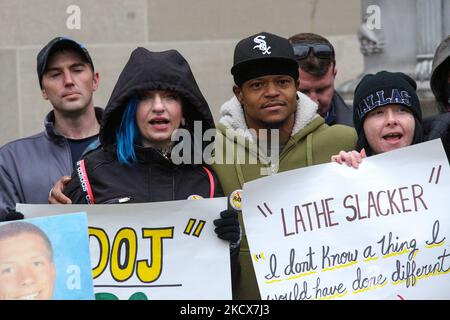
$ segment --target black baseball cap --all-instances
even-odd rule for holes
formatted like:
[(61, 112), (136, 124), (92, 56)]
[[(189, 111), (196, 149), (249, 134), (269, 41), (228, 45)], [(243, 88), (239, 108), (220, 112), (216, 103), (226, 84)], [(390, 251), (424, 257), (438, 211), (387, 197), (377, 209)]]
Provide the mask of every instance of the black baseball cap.
[(38, 73), (40, 87), (42, 88), (42, 78), (46, 70), (48, 61), (52, 54), (58, 49), (63, 47), (73, 49), (81, 54), (85, 61), (90, 64), (94, 71), (94, 66), (91, 58), (88, 51), (84, 45), (76, 41), (69, 38), (60, 36), (53, 39), (38, 53), (37, 58), (37, 75)]
[(285, 38), (266, 32), (261, 32), (239, 41), (235, 48), (234, 55), (234, 63), (231, 72), (234, 78), (236, 85), (240, 86), (245, 82), (251, 79), (266, 75), (272, 75), (279, 74), (291, 76), (294, 80), (298, 80), (298, 64), (296, 60), (293, 48), (290, 42)]

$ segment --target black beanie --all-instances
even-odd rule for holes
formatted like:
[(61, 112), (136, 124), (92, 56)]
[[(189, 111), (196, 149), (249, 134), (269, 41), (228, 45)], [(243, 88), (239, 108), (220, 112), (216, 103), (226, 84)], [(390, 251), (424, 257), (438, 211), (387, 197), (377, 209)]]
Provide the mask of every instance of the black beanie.
[(291, 76), (296, 82), (298, 79), (298, 66), (292, 46), (288, 40), (282, 37), (267, 32), (263, 32), (249, 37), (242, 40), (236, 45), (234, 53), (234, 64), (231, 70), (236, 85), (240, 86), (247, 81), (259, 77), (267, 75), (286, 75)]
[(353, 119), (355, 128), (359, 133), (362, 128), (366, 114), (378, 107), (393, 104), (401, 104), (408, 108), (413, 114), (416, 119), (420, 122), (422, 121), (422, 115), (420, 103), (416, 91), (417, 86), (415, 81), (406, 74), (399, 72), (380, 71), (374, 75), (371, 74), (364, 76), (357, 86), (354, 93), (353, 108)]

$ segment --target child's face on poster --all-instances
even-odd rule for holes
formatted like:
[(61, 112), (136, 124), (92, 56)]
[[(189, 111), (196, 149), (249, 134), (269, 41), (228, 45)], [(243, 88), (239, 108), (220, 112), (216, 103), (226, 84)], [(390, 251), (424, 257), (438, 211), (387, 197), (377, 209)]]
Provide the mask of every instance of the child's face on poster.
[(45, 300), (52, 299), (54, 287), (56, 272), (55, 266), (52, 260), (52, 254), (45, 242), (38, 234), (30, 233), (24, 233), (0, 240), (0, 300), (13, 300), (17, 299), (24, 300)]

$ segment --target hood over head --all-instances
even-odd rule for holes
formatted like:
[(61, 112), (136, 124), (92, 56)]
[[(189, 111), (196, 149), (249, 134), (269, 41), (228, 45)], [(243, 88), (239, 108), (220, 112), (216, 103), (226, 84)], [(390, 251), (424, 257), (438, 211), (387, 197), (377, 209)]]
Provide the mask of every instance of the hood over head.
[(439, 107), (443, 109), (438, 111), (442, 112), (448, 112), (444, 107), (446, 102), (449, 97), (446, 96), (446, 89), (448, 81), (448, 73), (450, 70), (450, 34), (442, 41), (436, 50), (432, 66), (432, 73), (430, 81), (430, 86), (436, 99), (439, 103)]
[(202, 121), (202, 130), (204, 133), (207, 129), (214, 128), (214, 121), (209, 107), (198, 86), (188, 63), (180, 53), (175, 50), (171, 50), (160, 52), (153, 52), (141, 47), (139, 47), (134, 50), (119, 77), (104, 112), (100, 133), (100, 140), (103, 145), (110, 145), (116, 143), (116, 134), (121, 122), (122, 116), (130, 98), (140, 92), (150, 90), (169, 90), (177, 92), (182, 97), (183, 107), (183, 114), (186, 120), (186, 127), (193, 135), (194, 121)]

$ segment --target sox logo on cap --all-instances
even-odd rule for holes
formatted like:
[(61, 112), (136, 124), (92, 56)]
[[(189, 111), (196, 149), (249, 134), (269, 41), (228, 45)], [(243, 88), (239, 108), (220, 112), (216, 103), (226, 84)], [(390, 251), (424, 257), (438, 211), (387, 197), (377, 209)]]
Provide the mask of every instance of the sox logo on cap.
[(265, 40), (262, 40), (266, 38), (264, 37), (266, 36), (260, 35), (256, 37), (255, 37), (253, 41), (259, 45), (254, 46), (253, 49), (258, 49), (263, 52), (261, 53), (263, 54), (271, 54), (271, 52), (269, 50), (272, 48), (269, 46), (267, 46), (267, 44)]

